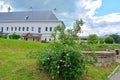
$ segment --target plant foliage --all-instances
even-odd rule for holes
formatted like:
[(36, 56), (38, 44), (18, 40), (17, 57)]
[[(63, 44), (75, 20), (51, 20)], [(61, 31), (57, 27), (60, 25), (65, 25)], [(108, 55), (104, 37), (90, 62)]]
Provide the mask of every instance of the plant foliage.
[(21, 36), (15, 33), (12, 34), (8, 36), (10, 37), (8, 38), (13, 39), (19, 39)]
[(111, 34), (113, 35), (109, 35), (114, 39), (115, 43), (120, 43), (120, 35), (116, 34)]
[(8, 35), (3, 34), (0, 33), (0, 38), (5, 38), (6, 40), (7, 36)]
[(97, 44), (99, 40), (98, 36), (96, 34), (92, 34), (88, 36), (87, 42), (91, 44)]
[[(66, 34), (65, 33), (65, 27), (63, 26), (57, 26), (55, 30), (52, 35), (53, 35), (54, 40), (48, 48), (44, 51), (40, 53), (39, 54), (38, 59), (38, 63), (40, 67), (44, 67), (42, 68), (49, 73), (51, 77), (51, 79), (56, 80), (60, 79), (61, 80), (76, 80), (80, 77), (85, 75), (87, 71), (87, 69), (86, 64), (87, 64), (92, 61), (93, 61), (93, 58), (91, 57), (86, 57), (85, 55), (81, 54), (79, 42), (78, 44), (74, 39), (72, 35)], [(57, 37), (56, 35), (59, 31), (59, 40), (55, 40), (58, 39), (55, 37)]]
[(110, 36), (109, 36), (105, 38), (105, 43), (109, 44), (113, 44), (114, 43), (114, 39)]
[(56, 80), (57, 79), (59, 78), (63, 80), (71, 80), (75, 79), (74, 80), (80, 76), (83, 76), (86, 72), (85, 60), (83, 55), (79, 53), (81, 52), (80, 51), (73, 48), (74, 47), (69, 46), (65, 46), (61, 43), (60, 42), (57, 42), (53, 43), (50, 47), (52, 48), (48, 49), (46, 49), (48, 50), (43, 52), (39, 55), (38, 59), (39, 65), (44, 67), (45, 70), (48, 71), (51, 76), (51, 78)]

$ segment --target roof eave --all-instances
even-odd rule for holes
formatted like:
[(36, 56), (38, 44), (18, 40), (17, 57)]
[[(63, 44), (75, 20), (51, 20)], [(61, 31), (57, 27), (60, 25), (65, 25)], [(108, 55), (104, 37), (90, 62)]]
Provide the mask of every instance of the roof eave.
[(0, 23), (4, 23), (5, 21), (5, 23), (14, 22), (60, 22), (64, 24), (63, 21), (59, 20), (0, 20)]

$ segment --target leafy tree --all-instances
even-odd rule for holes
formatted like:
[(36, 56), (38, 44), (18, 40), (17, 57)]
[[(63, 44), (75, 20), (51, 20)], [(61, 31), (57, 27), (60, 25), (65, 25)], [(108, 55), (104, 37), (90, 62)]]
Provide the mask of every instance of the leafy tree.
[(120, 43), (120, 35), (116, 34), (111, 34), (113, 35), (109, 35), (114, 39), (115, 43)]
[(68, 35), (72, 35), (73, 34), (73, 30), (71, 29), (67, 29), (66, 31)]
[(96, 34), (92, 34), (88, 36), (87, 42), (93, 44), (97, 44), (99, 40), (98, 36)]
[(74, 34), (78, 34), (77, 33), (81, 32), (81, 25), (82, 27), (85, 22), (81, 19), (80, 20), (76, 20), (74, 24)]
[(55, 29), (52, 34), (53, 39), (56, 40), (57, 38), (61, 40), (65, 40), (64, 39), (66, 35), (65, 34), (65, 26), (63, 25), (58, 25)]
[(12, 34), (8, 36), (10, 37), (8, 38), (13, 39), (19, 39), (21, 36), (15, 33)]
[(106, 37), (104, 41), (105, 41), (105, 43), (109, 44), (113, 44), (114, 43), (114, 39), (110, 36)]

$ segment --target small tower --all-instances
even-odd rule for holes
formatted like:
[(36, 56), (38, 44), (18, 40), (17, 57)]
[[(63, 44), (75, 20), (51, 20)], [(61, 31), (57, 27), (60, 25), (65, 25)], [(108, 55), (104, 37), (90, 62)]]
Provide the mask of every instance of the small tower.
[(31, 6), (29, 7), (30, 11), (33, 11), (33, 7)]
[(11, 10), (10, 6), (9, 8), (8, 6), (8, 12), (12, 11)]

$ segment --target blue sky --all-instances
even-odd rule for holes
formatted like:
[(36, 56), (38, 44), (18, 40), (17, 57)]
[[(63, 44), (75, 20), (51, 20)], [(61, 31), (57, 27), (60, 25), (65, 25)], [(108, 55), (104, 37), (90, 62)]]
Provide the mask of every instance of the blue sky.
[(120, 0), (0, 0), (0, 12), (6, 12), (9, 5), (12, 9), (12, 11), (28, 11), (30, 10), (29, 7), (32, 6), (34, 11), (44, 10), (44, 11), (48, 10), (52, 10), (52, 12), (54, 8), (56, 8), (56, 12), (55, 10), (54, 13), (59, 19), (64, 21), (65, 25), (69, 28), (72, 28), (74, 21), (79, 19), (82, 18), (85, 22), (85, 23), (82, 27), (83, 33), (79, 34), (82, 36), (85, 36), (91, 34), (104, 35), (108, 34), (119, 33), (120, 35), (120, 4), (119, 6)]

